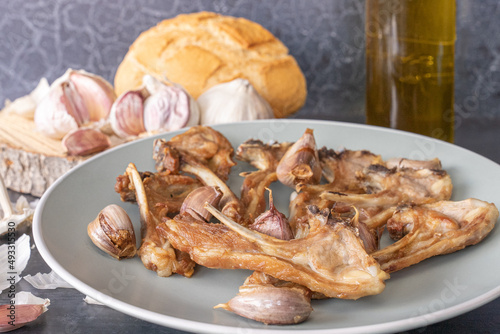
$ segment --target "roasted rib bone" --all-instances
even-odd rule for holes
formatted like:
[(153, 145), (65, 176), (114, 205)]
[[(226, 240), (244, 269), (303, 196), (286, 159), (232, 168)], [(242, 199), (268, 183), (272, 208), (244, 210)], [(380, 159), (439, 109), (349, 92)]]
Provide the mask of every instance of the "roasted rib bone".
[(150, 179), (145, 179), (144, 183), (134, 164), (130, 163), (126, 170), (126, 173), (130, 179), (131, 184), (135, 190), (135, 197), (139, 208), (141, 220), (141, 224), (142, 244), (138, 251), (138, 254), (146, 268), (157, 272), (158, 276), (166, 277), (176, 273), (189, 277), (193, 274), (195, 263), (190, 259), (188, 254), (175, 250), (170, 244), (167, 239), (158, 235), (156, 228), (160, 221), (161, 217), (165, 217), (169, 210), (167, 202), (159, 203), (155, 201), (155, 197), (152, 190), (148, 187), (147, 183)]
[(419, 206), (407, 205), (400, 207), (387, 224), (390, 235), (400, 239), (391, 245), (372, 254), (375, 259), (381, 264), (382, 269), (388, 272), (394, 272), (436, 255), (451, 253), (480, 242), (493, 228), (499, 215), (498, 211), (494, 204), (489, 203), (475, 199), (469, 199), (457, 202), (443, 201)]
[(329, 221), (329, 210), (318, 212), (316, 207), (311, 207), (310, 218), (310, 232), (305, 238), (286, 241), (277, 239), (246, 228), (233, 221), (211, 206), (207, 206), (208, 210), (224, 224), (211, 224), (189, 219), (164, 219), (157, 229), (159, 234), (169, 239), (174, 247), (188, 253), (195, 262), (211, 268), (248, 269), (260, 271), (282, 280), (293, 282), (330, 297), (353, 299), (382, 292), (385, 286), (384, 281), (390, 276), (381, 270), (378, 263), (366, 252), (355, 230), (347, 224)]
[(248, 140), (239, 146), (236, 153), (236, 157), (240, 160), (247, 162), (258, 169), (257, 171), (248, 172), (244, 172), (240, 174), (244, 179), (241, 190), (241, 202), (245, 210), (245, 221), (252, 221), (266, 209), (265, 189), (270, 186), (273, 182), (277, 181), (276, 168), (279, 162), (292, 143), (283, 143), (265, 144), (259, 140)]
[[(243, 208), (238, 198), (220, 176), (221, 172), (213, 171), (220, 166), (223, 174), (226, 178), (229, 172), (228, 159), (232, 161), (230, 157), (225, 154), (229, 151), (225, 148), (220, 151), (218, 151), (212, 146), (218, 146), (214, 143), (207, 146), (209, 147), (204, 149), (199, 137), (195, 132), (188, 130), (193, 135), (183, 137), (184, 133), (173, 138), (177, 138), (176, 145), (185, 144), (180, 150), (172, 145), (172, 141), (166, 141), (162, 139), (156, 140), (154, 144), (155, 148), (155, 152), (154, 156), (157, 166), (171, 166), (175, 165), (177, 169), (175, 172), (182, 172), (194, 175), (203, 185), (208, 186), (217, 187), (223, 194), (220, 200), (220, 206), (225, 214), (238, 221), (242, 221), (243, 213)], [(199, 158), (205, 150), (211, 152), (224, 152), (225, 159), (208, 160)], [(203, 130), (200, 134), (206, 134), (205, 127), (195, 127)], [(220, 137), (224, 138), (221, 134), (217, 132), (219, 141), (224, 142)], [(189, 149), (191, 147), (196, 154), (192, 155)], [(207, 165), (212, 164), (212, 169)], [(176, 161), (166, 161), (172, 159)]]
[[(201, 182), (192, 177), (182, 175), (170, 174), (170, 172), (160, 172), (156, 173), (146, 172), (139, 172), (142, 181), (148, 185), (150, 191), (148, 201), (155, 203), (168, 203), (168, 208), (169, 214), (176, 214), (179, 210), (186, 196), (196, 189), (202, 186)], [(116, 179), (115, 190), (120, 196), (122, 201), (132, 202), (136, 203), (135, 189), (128, 175), (119, 175)]]
[(380, 156), (365, 150), (356, 151), (348, 150), (336, 151), (323, 147), (318, 151), (321, 164), (323, 171), (323, 175), (328, 182), (328, 189), (332, 191), (355, 193), (365, 193), (364, 186), (358, 179), (363, 170), (369, 166), (375, 164), (382, 164), (383, 162)]

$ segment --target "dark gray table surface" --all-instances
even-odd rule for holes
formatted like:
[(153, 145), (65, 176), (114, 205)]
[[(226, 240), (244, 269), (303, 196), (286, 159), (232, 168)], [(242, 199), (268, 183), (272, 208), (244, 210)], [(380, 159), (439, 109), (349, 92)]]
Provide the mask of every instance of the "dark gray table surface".
[[(32, 323), (15, 331), (15, 333), (88, 333), (187, 333), (175, 329), (167, 328), (152, 324), (121, 313), (105, 306), (89, 305), (83, 301), (84, 295), (75, 289), (60, 288), (53, 290), (37, 290), (22, 279), (17, 286), (17, 291), (30, 291), (41, 297), (51, 299), (49, 310)], [(484, 306), (451, 319), (407, 332), (412, 334), (419, 333), (456, 333), (500, 333), (500, 297)], [(500, 151), (497, 146), (500, 141), (500, 121), (479, 121), (472, 119), (467, 119), (457, 128), (455, 144), (476, 152), (500, 164)], [(41, 257), (36, 247), (32, 251), (30, 260), (22, 275), (51, 272), (51, 270)], [(7, 299), (6, 292), (0, 295), (0, 299), (4, 304)], [(31, 229), (26, 230), (31, 235)], [(17, 194), (11, 194), (13, 198)]]

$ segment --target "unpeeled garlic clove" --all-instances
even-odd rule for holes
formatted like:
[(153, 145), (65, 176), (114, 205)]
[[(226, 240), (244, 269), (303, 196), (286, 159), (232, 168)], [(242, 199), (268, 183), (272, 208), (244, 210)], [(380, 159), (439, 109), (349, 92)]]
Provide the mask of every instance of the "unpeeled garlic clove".
[(112, 85), (103, 78), (97, 75), (81, 70), (78, 71), (74, 70), (69, 70), (69, 81), (73, 83), (84, 102), (88, 113), (90, 121), (98, 121), (107, 117), (110, 111), (112, 105), (116, 98), (116, 95)]
[(46, 305), (42, 304), (6, 304), (4, 305), (0, 305), (0, 332), (7, 332), (21, 327), (37, 319), (40, 315), (44, 313), (47, 309)]
[(81, 98), (77, 95), (73, 83), (63, 81), (51, 87), (48, 93), (40, 102), (35, 111), (34, 120), (37, 129), (50, 138), (61, 139), (67, 133), (78, 128), (78, 127), (89, 120), (84, 103)]
[(211, 215), (205, 207), (205, 203), (209, 202), (208, 203), (214, 206), (217, 206), (223, 194), (218, 187), (210, 186), (206, 186), (197, 188), (190, 193), (184, 200), (179, 213), (187, 213), (191, 215), (194, 219), (202, 220), (207, 222), (211, 219)]
[(97, 218), (90, 223), (87, 230), (89, 236), (95, 245), (105, 252), (117, 259), (134, 257), (137, 251), (135, 234), (131, 220), (125, 210), (117, 205), (113, 204), (107, 206), (98, 214)]
[(255, 230), (259, 232), (282, 240), (290, 240), (294, 238), (290, 225), (286, 216), (277, 210), (274, 205), (271, 190), (267, 189), (269, 190), (269, 210), (259, 215), (249, 227), (251, 229)]
[(306, 130), (302, 137), (289, 148), (280, 161), (277, 167), (276, 171), (278, 179), (280, 182), (292, 188), (299, 184), (318, 184), (320, 181), (322, 173), (322, 169), (320, 163), (312, 128)]
[(69, 155), (76, 156), (83, 156), (103, 151), (111, 146), (111, 142), (108, 136), (96, 129), (90, 128), (78, 128), (68, 133), (63, 137), (62, 142), (63, 147), (64, 147)]
[(231, 299), (228, 303), (216, 305), (215, 308), (221, 308), (235, 313), (243, 317), (251, 319), (268, 324), (281, 325), (296, 324), (305, 321), (313, 310), (310, 303), (310, 299), (299, 289), (291, 287), (277, 287), (270, 285), (245, 285), (240, 288), (238, 295)]
[(101, 77), (89, 73), (81, 70), (77, 71), (69, 69), (64, 75), (54, 81), (50, 87), (48, 93), (37, 106), (35, 112), (34, 119), (37, 130), (50, 137), (57, 139), (61, 139), (64, 135), (73, 130), (92, 121), (97, 121), (106, 117), (115, 98), (112, 86)]
[(199, 108), (197, 103), (182, 87), (174, 85), (167, 85), (155, 78), (149, 75), (144, 75), (143, 82), (150, 95), (144, 102), (144, 126), (147, 132), (164, 131), (173, 131), (185, 127), (199, 124)]
[(145, 93), (143, 89), (138, 90), (128, 91), (119, 96), (113, 104), (109, 116), (109, 122), (114, 133), (119, 137), (124, 138), (132, 136), (136, 136), (146, 131), (143, 120), (143, 112), (144, 108), (143, 103)]
[(199, 96), (198, 103), (200, 108), (202, 125), (208, 125), (259, 119), (269, 119), (274, 118), (274, 113), (268, 102), (259, 94), (248, 80), (239, 78), (228, 82), (219, 84), (212, 87)]

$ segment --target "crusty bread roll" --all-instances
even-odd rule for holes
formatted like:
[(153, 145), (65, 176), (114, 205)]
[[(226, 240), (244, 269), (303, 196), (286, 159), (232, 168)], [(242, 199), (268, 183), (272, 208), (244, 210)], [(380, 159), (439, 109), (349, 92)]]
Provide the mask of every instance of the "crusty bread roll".
[(186, 14), (162, 21), (156, 26), (142, 33), (130, 47), (128, 52), (116, 72), (114, 83), (117, 94), (139, 87), (144, 74), (150, 74), (180, 84), (195, 98), (214, 85), (238, 78), (246, 78), (271, 105), (277, 118), (285, 117), (293, 113), (303, 106), (307, 94), (305, 78), (294, 58), (288, 54), (288, 49), (267, 30), (260, 25), (247, 19), (230, 17), (208, 12), (201, 12), (192, 14)]

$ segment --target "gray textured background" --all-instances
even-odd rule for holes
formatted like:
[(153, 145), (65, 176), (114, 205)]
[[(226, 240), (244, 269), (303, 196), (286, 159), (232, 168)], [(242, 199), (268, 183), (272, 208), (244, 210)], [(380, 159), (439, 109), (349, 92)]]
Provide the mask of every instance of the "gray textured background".
[[(161, 20), (178, 14), (203, 10), (213, 11), (228, 15), (246, 17), (261, 24), (282, 40), (296, 58), (306, 77), (309, 91), (306, 106), (293, 117), (302, 118), (325, 118), (345, 121), (364, 122), (364, 92), (365, 74), (364, 51), (364, 0), (284, 0), (280, 1), (252, 0), (197, 0), (139, 1), (111, 0), (41, 0), (35, 1), (11, 0), (0, 2), (0, 101), (16, 98), (31, 91), (41, 77), (47, 77), (50, 82), (64, 73), (67, 68), (83, 69), (101, 75), (112, 82), (117, 67), (130, 45), (141, 32)], [(486, 122), (500, 119), (500, 19), (500, 2), (496, 0), (457, 0), (456, 89), (456, 101), (457, 125), (470, 118)]]

